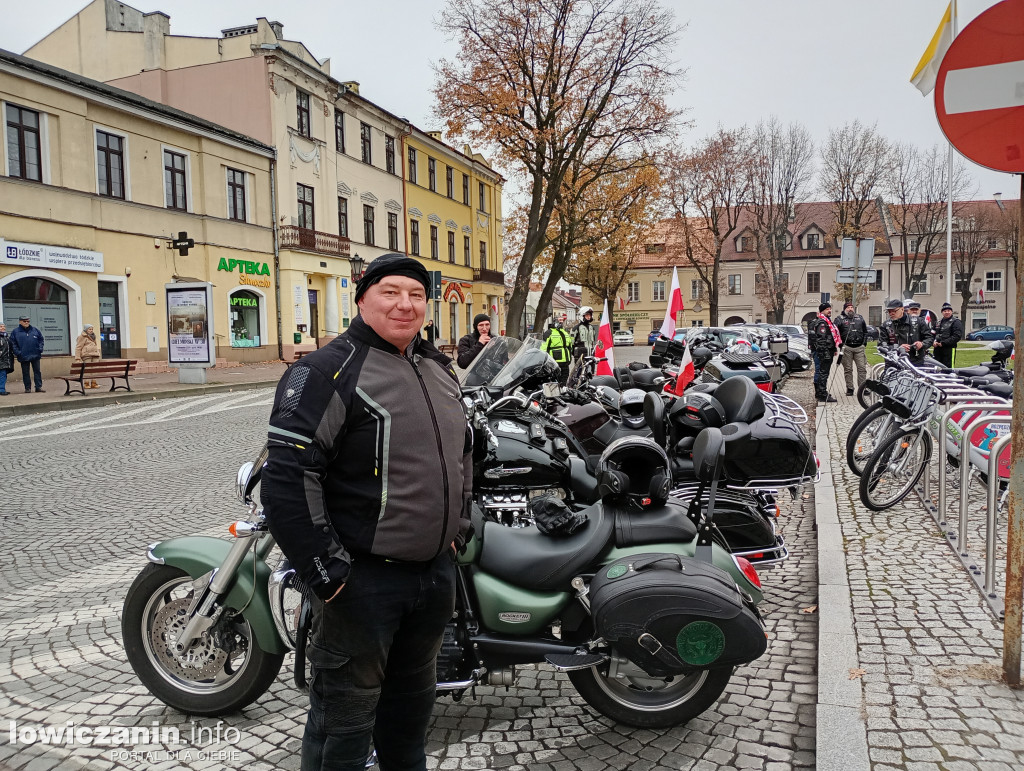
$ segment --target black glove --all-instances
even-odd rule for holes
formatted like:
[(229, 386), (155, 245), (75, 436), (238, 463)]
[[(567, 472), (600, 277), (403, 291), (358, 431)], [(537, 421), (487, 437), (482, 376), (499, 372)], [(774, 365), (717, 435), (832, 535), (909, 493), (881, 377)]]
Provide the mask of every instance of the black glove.
[(528, 508), (534, 519), (537, 528), (541, 533), (551, 536), (568, 536), (587, 525), (588, 519), (584, 513), (572, 511), (561, 499), (553, 495), (537, 496), (530, 501)]

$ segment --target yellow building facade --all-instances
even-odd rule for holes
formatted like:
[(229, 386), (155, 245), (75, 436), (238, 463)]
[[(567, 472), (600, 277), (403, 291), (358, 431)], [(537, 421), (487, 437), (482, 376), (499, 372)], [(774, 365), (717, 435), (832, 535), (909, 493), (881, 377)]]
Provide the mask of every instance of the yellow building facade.
[[(166, 362), (168, 329), (164, 284), (179, 281), (209, 281), (214, 285), (212, 314), (218, 358), (239, 362), (278, 358), (270, 181), (275, 157), (274, 149), (246, 136), (123, 91), (23, 57), (0, 51), (0, 111), (4, 115), (3, 168), (0, 184), (0, 314), (10, 330), (24, 314), (45, 336), (44, 374), (67, 374), (76, 338), (86, 323), (98, 329), (103, 357)], [(183, 231), (195, 244), (185, 256), (170, 248), (171, 239)]]

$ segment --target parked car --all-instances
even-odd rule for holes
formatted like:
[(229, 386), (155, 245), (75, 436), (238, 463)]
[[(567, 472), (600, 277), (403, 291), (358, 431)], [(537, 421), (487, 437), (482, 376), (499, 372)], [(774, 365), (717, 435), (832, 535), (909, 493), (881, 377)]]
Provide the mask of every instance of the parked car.
[(614, 331), (613, 338), (613, 345), (618, 346), (632, 346), (634, 343), (634, 337), (633, 332), (627, 329)]
[(651, 331), (648, 336), (648, 345), (652, 345), (658, 340), (661, 335), (660, 329)]
[(1003, 325), (989, 325), (978, 329), (974, 330), (966, 334), (966, 340), (1014, 340), (1014, 331), (1012, 327)]

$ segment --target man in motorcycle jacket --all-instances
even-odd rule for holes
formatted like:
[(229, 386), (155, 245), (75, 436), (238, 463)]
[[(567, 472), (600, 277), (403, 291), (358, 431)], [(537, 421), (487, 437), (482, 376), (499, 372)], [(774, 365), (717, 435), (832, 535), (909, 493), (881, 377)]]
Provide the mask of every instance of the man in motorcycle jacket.
[(580, 307), (580, 320), (573, 333), (572, 356), (576, 359), (593, 354), (597, 340), (597, 330), (593, 323), (593, 309), (588, 306)]
[(458, 344), (457, 353), (457, 361), (459, 368), (467, 369), (484, 347), (491, 339), (490, 331), (491, 325), (490, 316), (482, 313), (475, 316), (473, 322), (473, 331), (461, 338)]
[(934, 338), (934, 358), (947, 367), (953, 367), (953, 360), (957, 344), (963, 337), (964, 331), (963, 325), (960, 319), (954, 316), (954, 310), (951, 304), (944, 303), (941, 310), (942, 318), (937, 325)]
[(835, 323), (843, 343), (843, 353), (842, 360), (848, 396), (855, 395), (854, 386), (853, 371), (855, 362), (857, 369), (857, 389), (861, 386), (866, 378), (866, 371), (867, 365), (865, 351), (865, 345), (867, 341), (867, 326), (863, 317), (856, 313), (852, 302), (847, 301), (844, 305), (842, 314)]
[(269, 427), (269, 458), (263, 471), (261, 496), (272, 534), (314, 596), (311, 640), (307, 652), (312, 665), (310, 707), (302, 745), (302, 769), (363, 769), (372, 736), (382, 769), (425, 769), (426, 732), (435, 697), (437, 652), (454, 609), (455, 551), (468, 535), (472, 473), (471, 444), (457, 381), (447, 359), (418, 334), (423, 325), (430, 279), (422, 264), (403, 255), (387, 253), (371, 262), (356, 287), (358, 315), (345, 333), (288, 368), (278, 387)]
[(908, 352), (912, 364), (918, 364), (922, 363), (933, 340), (931, 327), (917, 316), (912, 316), (905, 312), (902, 302), (898, 299), (892, 299), (885, 308), (889, 317), (880, 330), (880, 341), (893, 345), (898, 345)]
[(828, 378), (836, 352), (840, 351), (840, 359), (842, 355), (840, 350), (842, 342), (839, 332), (831, 320), (831, 303), (825, 302), (819, 305), (819, 312), (817, 317), (811, 324), (808, 338), (811, 347), (815, 365), (814, 385), (817, 401), (832, 402), (838, 401), (828, 393)]

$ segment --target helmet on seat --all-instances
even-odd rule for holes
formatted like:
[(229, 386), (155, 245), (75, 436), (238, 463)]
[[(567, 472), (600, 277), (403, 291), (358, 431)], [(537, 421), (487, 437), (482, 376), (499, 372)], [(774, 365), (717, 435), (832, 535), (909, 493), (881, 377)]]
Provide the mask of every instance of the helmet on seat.
[(619, 414), (624, 424), (630, 428), (635, 429), (644, 427), (646, 423), (644, 413), (644, 404), (645, 392), (637, 388), (630, 388), (622, 392), (619, 402)]
[(602, 499), (623, 500), (638, 507), (659, 506), (666, 502), (673, 481), (667, 453), (649, 437), (622, 437), (611, 443), (600, 456), (597, 467), (598, 489)]

